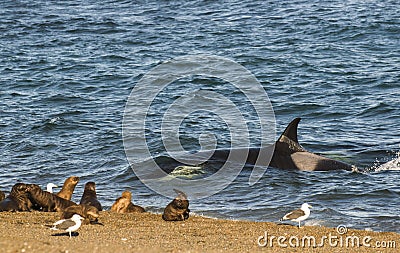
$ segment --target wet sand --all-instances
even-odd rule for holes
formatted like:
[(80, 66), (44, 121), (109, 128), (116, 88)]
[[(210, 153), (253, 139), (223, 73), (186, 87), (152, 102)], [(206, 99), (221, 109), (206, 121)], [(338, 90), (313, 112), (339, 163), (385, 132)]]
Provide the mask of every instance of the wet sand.
[[(264, 222), (221, 220), (192, 216), (185, 222), (167, 222), (162, 220), (161, 215), (148, 213), (138, 214), (119, 214), (102, 211), (99, 221), (105, 225), (83, 225), (78, 231), (79, 235), (69, 238), (68, 234), (57, 235), (60, 231), (53, 231), (44, 225), (51, 224), (59, 218), (60, 213), (28, 212), (20, 212), (14, 213), (4, 212), (0, 213), (0, 252), (114, 252), (240, 252), (393, 252), (400, 248), (400, 234), (389, 232), (374, 232), (349, 229), (344, 235), (339, 235), (335, 228), (330, 228), (310, 226), (300, 227)], [(267, 232), (267, 241), (264, 239)]]

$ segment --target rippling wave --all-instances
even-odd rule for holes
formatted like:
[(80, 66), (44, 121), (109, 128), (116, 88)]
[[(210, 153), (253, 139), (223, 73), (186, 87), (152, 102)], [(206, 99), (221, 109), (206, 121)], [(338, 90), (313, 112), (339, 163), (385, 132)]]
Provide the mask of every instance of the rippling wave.
[[(308, 150), (345, 161), (370, 172), (366, 173), (334, 172), (298, 172), (269, 169), (259, 182), (251, 187), (247, 184), (250, 170), (246, 168), (232, 185), (212, 197), (191, 203), (191, 209), (196, 213), (219, 218), (277, 221), (285, 212), (307, 201), (315, 206), (306, 224), (334, 226), (345, 223), (350, 227), (399, 232), (398, 216), (399, 166), (400, 127), (398, 114), (400, 89), (399, 52), (400, 17), (397, 1), (232, 1), (228, 3), (195, 0), (186, 2), (150, 1), (133, 3), (129, 1), (1, 1), (0, 6), (0, 143), (1, 162), (0, 190), (8, 191), (15, 182), (37, 183), (43, 186), (49, 182), (60, 184), (70, 175), (81, 176), (81, 182), (76, 189), (75, 200), (79, 199), (86, 181), (95, 181), (102, 204), (108, 208), (124, 189), (130, 189), (134, 194), (134, 201), (157, 213), (169, 201), (150, 190), (135, 176), (126, 159), (123, 147), (121, 127), (125, 104), (132, 89), (145, 73), (166, 60), (188, 54), (206, 53), (226, 57), (240, 63), (254, 74), (267, 92), (274, 109), (278, 135), (294, 117), (303, 117), (299, 130), (299, 141)], [(167, 156), (161, 140), (159, 113), (181, 96), (195, 87), (216, 91), (237, 103), (249, 121), (251, 144), (258, 145), (260, 128), (254, 120), (256, 116), (240, 91), (224, 81), (206, 77), (193, 77), (172, 83), (153, 104), (147, 127), (148, 144), (153, 154), (160, 160)], [(185, 119), (181, 128), (182, 145), (189, 150), (199, 150), (199, 134), (207, 130), (218, 136), (218, 147), (230, 147), (230, 135), (224, 123), (200, 113)], [(175, 171), (175, 176), (206, 172), (186, 169)], [(196, 98), (198, 103), (213, 103), (213, 98)]]

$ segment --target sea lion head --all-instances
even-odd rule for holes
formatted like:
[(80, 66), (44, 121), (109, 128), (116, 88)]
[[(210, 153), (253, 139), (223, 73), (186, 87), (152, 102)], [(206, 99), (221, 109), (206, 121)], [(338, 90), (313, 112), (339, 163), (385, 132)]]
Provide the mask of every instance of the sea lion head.
[(122, 194), (122, 198), (128, 199), (131, 200), (132, 196), (131, 192), (129, 191), (124, 191)]
[(65, 183), (69, 182), (68, 183), (73, 185), (75, 186), (77, 185), (79, 181), (79, 177), (75, 176), (70, 176), (72, 177), (67, 178), (65, 182)]
[(79, 181), (79, 177), (75, 176), (70, 176), (72, 177), (69, 177), (65, 180), (63, 185), (62, 188), (65, 189), (71, 189), (73, 190), (78, 183)]
[(187, 209), (189, 205), (189, 200), (188, 202), (187, 195), (183, 192), (179, 190), (175, 189), (173, 190), (179, 195), (173, 200), (173, 204), (176, 208), (183, 209)]
[(33, 205), (28, 196), (29, 186), (28, 184), (20, 183), (16, 183), (12, 188), (10, 194), (11, 198), (17, 203), (18, 207), (18, 211), (30, 211)]
[(27, 192), (29, 192), (34, 191), (39, 189), (41, 190), (40, 186), (36, 184), (28, 184), (27, 187)]
[(88, 205), (85, 205), (87, 217), (92, 221), (92, 220), (96, 220), (99, 216), (99, 211), (96, 207)]
[(176, 198), (176, 199), (173, 200), (173, 205), (175, 208), (182, 209), (187, 209), (189, 205), (189, 201), (188, 200), (184, 200)]
[(72, 177), (67, 178), (64, 183), (61, 190), (56, 194), (58, 196), (65, 199), (70, 200), (71, 200), (72, 195), (76, 186), (79, 181), (79, 177), (75, 176), (70, 176)]
[(18, 183), (16, 184), (12, 187), (11, 194), (13, 194), (14, 196), (14, 194), (18, 195), (23, 194), (28, 192), (29, 186), (26, 184), (22, 183)]
[(36, 196), (38, 192), (41, 192), (42, 190), (40, 186), (36, 184), (28, 184), (27, 187), (27, 192), (31, 199), (33, 194), (34, 195)]
[(84, 190), (96, 191), (95, 182), (87, 182), (85, 185)]

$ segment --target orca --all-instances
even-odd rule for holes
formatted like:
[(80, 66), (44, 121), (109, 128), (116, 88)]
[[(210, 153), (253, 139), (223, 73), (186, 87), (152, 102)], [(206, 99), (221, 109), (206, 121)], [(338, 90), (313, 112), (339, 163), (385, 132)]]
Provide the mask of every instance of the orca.
[(298, 141), (297, 131), (299, 122), (300, 122), (301, 118), (295, 118), (286, 128), (280, 137), (275, 143), (275, 149), (269, 166), (276, 168), (283, 169), (307, 171), (321, 171), (342, 170), (353, 171), (355, 167), (346, 163), (328, 158), (308, 151), (301, 146)]
[[(183, 158), (179, 159), (179, 162), (174, 159), (166, 161), (169, 165), (161, 164), (165, 172), (170, 173), (176, 166), (185, 165), (203, 165), (195, 162), (199, 160), (207, 160), (204, 164), (216, 162), (222, 163), (227, 161), (234, 162), (238, 162), (243, 161), (243, 157), (246, 159), (244, 165), (258, 167), (270, 167), (288, 170), (313, 171), (326, 171), (339, 170), (354, 171), (355, 167), (349, 164), (322, 156), (308, 151), (299, 144), (297, 133), (299, 123), (302, 118), (295, 118), (286, 128), (276, 142), (272, 145), (260, 148), (247, 148), (225, 149), (218, 149), (210, 151), (204, 151), (190, 157)], [(258, 173), (258, 178), (265, 170), (261, 169)]]

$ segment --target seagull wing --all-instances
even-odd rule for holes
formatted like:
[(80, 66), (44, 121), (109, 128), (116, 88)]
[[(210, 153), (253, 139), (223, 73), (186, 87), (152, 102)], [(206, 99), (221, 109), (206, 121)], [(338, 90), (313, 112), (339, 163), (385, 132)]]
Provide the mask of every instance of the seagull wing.
[(282, 219), (283, 220), (293, 220), (305, 215), (305, 212), (304, 211), (300, 209), (297, 209), (285, 215)]
[(61, 220), (53, 224), (54, 226), (54, 228), (61, 230), (65, 230), (77, 224), (73, 221), (69, 219), (65, 220)]

